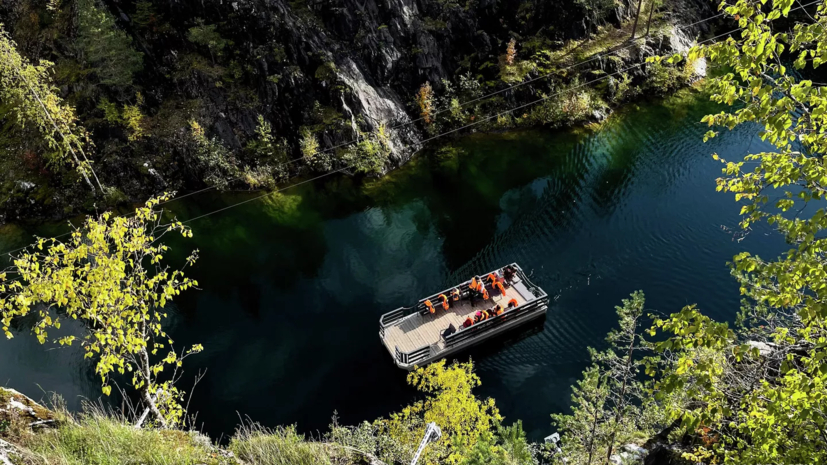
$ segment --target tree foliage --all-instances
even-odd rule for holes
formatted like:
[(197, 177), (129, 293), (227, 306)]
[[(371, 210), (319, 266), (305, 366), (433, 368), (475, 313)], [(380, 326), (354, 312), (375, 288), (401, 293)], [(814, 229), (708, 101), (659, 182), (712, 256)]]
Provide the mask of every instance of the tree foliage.
[(224, 48), (228, 45), (232, 44), (232, 42), (223, 38), (216, 30), (216, 25), (212, 24), (208, 25), (202, 23), (197, 26), (193, 27), (188, 30), (187, 37), (190, 42), (207, 47), (214, 62), (216, 56), (221, 54)]
[(82, 60), (91, 65), (92, 69), (101, 84), (123, 89), (133, 85), (133, 75), (143, 69), (143, 55), (132, 47), (132, 38), (118, 27), (113, 16), (108, 12), (104, 6), (98, 4), (96, 0), (78, 0), (77, 4), (78, 26), (78, 33), (77, 44)]
[(206, 183), (217, 187), (220, 189), (226, 189), (232, 181), (239, 177), (240, 171), (231, 152), (215, 137), (209, 139), (204, 129), (197, 121), (193, 120), (190, 123), (190, 131), (195, 147), (195, 154), (199, 164), (203, 172), (203, 178)]
[(283, 139), (278, 139), (274, 136), (271, 124), (260, 115), (258, 117), (255, 135), (247, 144), (246, 149), (253, 155), (258, 166), (254, 169), (247, 169), (249, 185), (264, 184), (274, 188), (276, 183), (287, 179), (289, 174), (288, 159), (286, 150), (287, 144)]
[(384, 124), (380, 124), (377, 130), (367, 133), (360, 133), (361, 139), (357, 144), (352, 145), (345, 150), (341, 159), (357, 173), (376, 174), (380, 174), (383, 172), (389, 156), (391, 152), (390, 143)]
[(423, 120), (427, 124), (431, 124), (434, 120), (435, 116), (434, 103), (434, 95), (433, 90), (429, 82), (425, 82), (421, 87), (417, 94), (417, 103), (420, 109), (420, 114)]
[(0, 24), (0, 100), (9, 104), (21, 126), (31, 125), (36, 127), (46, 146), (46, 157), (51, 165), (60, 166), (68, 160), (77, 169), (93, 192), (97, 189), (103, 193), (103, 187), (97, 177), (85, 152), (92, 144), (87, 132), (79, 123), (74, 109), (63, 101), (51, 79), (52, 63), (43, 60), (38, 66), (33, 64), (19, 53), (15, 43)]
[[(131, 385), (141, 393), (141, 400), (160, 425), (174, 424), (182, 421), (181, 393), (175, 386), (183, 358), (202, 349), (196, 345), (180, 353), (173, 351), (172, 341), (163, 328), (167, 304), (180, 292), (196, 286), (197, 282), (185, 276), (183, 268), (196, 262), (197, 251), (188, 257), (181, 268), (175, 270), (163, 263), (168, 247), (161, 242), (165, 235), (175, 233), (191, 238), (191, 231), (178, 221), (163, 223), (158, 204), (172, 198), (166, 194), (149, 200), (144, 206), (137, 208), (134, 215), (116, 217), (108, 212), (95, 217), (88, 217), (80, 227), (74, 229), (69, 240), (40, 239), (13, 259), (13, 266), (1, 275), (0, 320), (5, 335), (10, 339), (13, 335), (9, 327), (13, 319), (32, 315), (35, 320), (31, 330), (41, 344), (50, 341), (62, 345), (70, 345), (78, 341), (84, 349), (85, 357), (95, 360), (95, 372), (101, 379), (104, 394), (110, 395), (114, 375), (131, 375)], [(50, 337), (51, 331), (60, 329), (64, 318), (78, 320), (86, 330), (79, 339), (72, 335)], [(173, 372), (164, 378), (161, 372), (170, 367)], [(15, 280), (6, 280), (7, 276), (15, 276)]]
[(314, 133), (307, 128), (303, 128), (299, 144), (301, 153), (308, 166), (317, 171), (328, 171), (332, 169), (333, 165), (333, 158), (330, 151), (320, 150), (319, 142)]
[(455, 363), (447, 367), (444, 360), (416, 370), (408, 375), (408, 383), (427, 395), (426, 398), (406, 407), (401, 411), (391, 415), (389, 419), (378, 420), (379, 434), (387, 435), (396, 442), (406, 445), (405, 457), (391, 457), (395, 460), (409, 461), (423, 436), (427, 423), (436, 422), (440, 427), (443, 434), (441, 439), (427, 447), (419, 463), (426, 464), (452, 464), (461, 463), (463, 459), (463, 452), (473, 449), (480, 436), (493, 431), (496, 423), (502, 419), (493, 399), (480, 400), (474, 396), (472, 389), (480, 384), (479, 377), (473, 373), (473, 365), (469, 363)]
[[(732, 129), (743, 124), (759, 124), (761, 137), (775, 148), (771, 151), (746, 155), (744, 161), (724, 161), (723, 176), (718, 179), (718, 190), (734, 194), (736, 201), (743, 201), (741, 226), (747, 234), (756, 223), (765, 221), (783, 234), (791, 248), (774, 260), (744, 252), (735, 256), (731, 268), (745, 298), (736, 330), (710, 320), (692, 306), (656, 323), (653, 333), (660, 331), (670, 338), (657, 344), (662, 357), (656, 390), (662, 398), (675, 397), (682, 401), (670, 403), (669, 411), (696, 440), (688, 457), (698, 461), (746, 464), (771, 463), (820, 463), (827, 460), (827, 364), (823, 363), (827, 353), (827, 260), (825, 256), (827, 217), (823, 204), (827, 187), (827, 168), (823, 156), (827, 147), (827, 98), (822, 87), (805, 77), (823, 64), (827, 50), (827, 5), (820, 3), (815, 14), (805, 13), (806, 22), (791, 21), (792, 0), (764, 1), (743, 0), (721, 3), (720, 8), (740, 25), (740, 37), (693, 49), (688, 58), (704, 58), (727, 72), (709, 81), (713, 101), (729, 105), (729, 109), (703, 118), (711, 127)], [(718, 132), (710, 131), (706, 137), (714, 137)]]
[(602, 352), (589, 348), (592, 365), (584, 371), (582, 379), (573, 387), (572, 402), (572, 414), (552, 414), (553, 422), (559, 426), (564, 434), (563, 455), (570, 464), (608, 463), (616, 450), (617, 444), (623, 444), (635, 435), (650, 434), (658, 425), (659, 418), (644, 414), (644, 409), (652, 407), (646, 400), (646, 393), (639, 375), (644, 362), (643, 354), (649, 351), (650, 344), (643, 339), (643, 328), (645, 297), (641, 291), (637, 291), (615, 308), (619, 322), (618, 327), (610, 331), (606, 339), (610, 347)]

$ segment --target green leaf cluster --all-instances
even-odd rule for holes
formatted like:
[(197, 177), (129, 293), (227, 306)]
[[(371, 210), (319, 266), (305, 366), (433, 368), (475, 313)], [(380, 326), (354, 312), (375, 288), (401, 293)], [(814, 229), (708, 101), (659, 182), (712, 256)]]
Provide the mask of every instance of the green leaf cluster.
[[(111, 395), (113, 374), (127, 375), (161, 424), (174, 424), (182, 421), (181, 393), (173, 384), (183, 359), (190, 354), (200, 352), (203, 348), (198, 344), (179, 354), (172, 349), (172, 341), (163, 328), (167, 304), (181, 292), (196, 286), (197, 282), (185, 276), (183, 266), (191, 266), (197, 258), (197, 250), (191, 254), (181, 268), (173, 269), (162, 263), (169, 248), (160, 241), (166, 234), (177, 233), (191, 238), (192, 232), (179, 222), (162, 223), (162, 212), (155, 207), (171, 198), (169, 193), (149, 200), (145, 205), (136, 209), (134, 215), (115, 217), (109, 211), (96, 217), (88, 217), (80, 227), (75, 228), (67, 242), (42, 238), (14, 258), (12, 267), (0, 276), (0, 322), (7, 338), (14, 337), (10, 327), (13, 319), (34, 316), (33, 332), (40, 343), (53, 342), (64, 346), (79, 342), (88, 358), (95, 361), (95, 373), (101, 378), (103, 394)], [(72, 335), (50, 338), (51, 330), (60, 329), (62, 320), (67, 318), (80, 321), (86, 330), (80, 338)], [(169, 367), (173, 372), (170, 378), (162, 379), (160, 375)]]
[(134, 74), (143, 69), (143, 54), (135, 50), (132, 46), (132, 40), (130, 36), (118, 27), (113, 16), (101, 5), (95, 0), (79, 0), (77, 4), (78, 12), (78, 37), (76, 43), (81, 59), (91, 65), (93, 71), (101, 84), (114, 87), (121, 90), (132, 86)]

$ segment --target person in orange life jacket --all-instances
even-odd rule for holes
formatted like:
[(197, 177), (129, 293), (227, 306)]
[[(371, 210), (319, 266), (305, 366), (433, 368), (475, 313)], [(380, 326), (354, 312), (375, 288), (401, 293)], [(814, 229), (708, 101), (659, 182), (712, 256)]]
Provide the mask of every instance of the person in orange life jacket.
[(426, 306), (431, 314), (434, 314), (435, 312), (434, 306), (433, 305), (430, 300), (425, 299), (427, 300), (424, 302), (425, 306)]
[(472, 277), (471, 283), (469, 285), (469, 295), (471, 302), (472, 307), (474, 307), (477, 299), (481, 297), (481, 293), (480, 286), (482, 284), (481, 280), (477, 280), (476, 277)]
[(464, 321), (463, 326), (465, 328), (472, 326), (474, 323), (474, 321), (470, 318), (472, 317), (469, 317)]
[(518, 305), (518, 303), (516, 299), (512, 298), (508, 303), (508, 307), (511, 308), (516, 308)]
[(461, 296), (459, 288), (454, 288), (451, 292), (452, 299), (454, 302), (458, 302), (460, 300)]
[(496, 284), (499, 280), (497, 276), (493, 273), (489, 273), (489, 274), (487, 277), (487, 278), (492, 286), (496, 285)]
[(501, 282), (497, 282), (496, 285), (502, 296), (505, 296), (506, 294), (505, 290), (502, 283)]
[(481, 321), (482, 319), (482, 312), (478, 311), (474, 313), (474, 323), (477, 323)]
[(443, 309), (447, 311), (449, 309), (449, 305), (447, 296), (445, 294), (441, 294), (437, 297), (441, 300), (441, 304), (443, 308)]
[(488, 300), (489, 298), (489, 294), (487, 290), (484, 285), (480, 284), (482, 296), (483, 301), (484, 300)]

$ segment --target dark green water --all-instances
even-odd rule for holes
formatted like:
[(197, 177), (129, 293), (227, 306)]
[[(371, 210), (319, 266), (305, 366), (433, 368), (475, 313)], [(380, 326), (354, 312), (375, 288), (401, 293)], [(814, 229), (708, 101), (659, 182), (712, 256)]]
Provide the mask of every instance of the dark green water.
[[(495, 398), (507, 420), (522, 419), (534, 440), (551, 432), (548, 414), (566, 409), (570, 387), (587, 363), (587, 346), (599, 345), (615, 322), (614, 307), (633, 290), (644, 289), (651, 309), (669, 313), (694, 302), (714, 318), (732, 319), (740, 297), (724, 263), (742, 249), (773, 256), (783, 249), (781, 240), (760, 227), (739, 244), (724, 228), (737, 228), (738, 208), (731, 196), (714, 192), (721, 165), (708, 156), (714, 151), (731, 160), (763, 146), (751, 130), (740, 129), (704, 145), (701, 116), (715, 110), (701, 95), (689, 93), (624, 109), (596, 128), (562, 131), (530, 131), (467, 137), (456, 144), (466, 153), (456, 158), (421, 157), (382, 180), (359, 185), (344, 176), (304, 185), (269, 200), (254, 202), (192, 223), (195, 239), (172, 243), (182, 256), (185, 246), (200, 249), (202, 258), (191, 272), (203, 290), (179, 297), (170, 332), (179, 344), (204, 343), (206, 352), (188, 360), (188, 376), (207, 367), (207, 377), (197, 387), (191, 407), (211, 435), (230, 434), (242, 414), (268, 425), (297, 423), (303, 431), (325, 430), (335, 409), (345, 424), (373, 419), (408, 404), (415, 396), (377, 338), (379, 315), (471, 275), (515, 260), (555, 299), (545, 320), (471, 354), (483, 383), (478, 393)], [(98, 386), (76, 349), (46, 351), (28, 336), (0, 342), (0, 382), (37, 396), (40, 389), (62, 393), (76, 407), (80, 396), (97, 397)], [(227, 194), (194, 196), (170, 205), (181, 220), (191, 218), (245, 198)], [(11, 247), (26, 238), (26, 230), (7, 228), (4, 245)]]

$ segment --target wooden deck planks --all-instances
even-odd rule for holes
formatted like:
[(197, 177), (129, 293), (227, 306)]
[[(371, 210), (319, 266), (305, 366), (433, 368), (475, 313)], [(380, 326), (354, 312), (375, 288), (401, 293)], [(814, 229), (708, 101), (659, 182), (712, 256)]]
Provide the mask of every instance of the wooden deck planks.
[(439, 306), (435, 314), (422, 315), (414, 314), (386, 328), (384, 342), (392, 354), (397, 346), (401, 352), (408, 352), (437, 343), (441, 340), (441, 334), (452, 323), (458, 330), (466, 318), (473, 315), (475, 311), (493, 307), (498, 303), (505, 307), (511, 298), (515, 298), (520, 306), (527, 301), (512, 287), (507, 287), (505, 296), (496, 295), (484, 303), (477, 301), (475, 307), (471, 307), (470, 300), (464, 299), (446, 311)]

